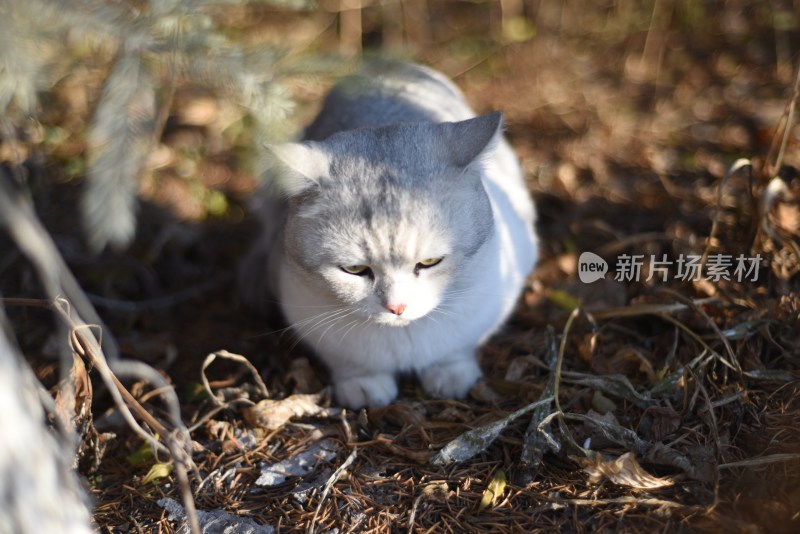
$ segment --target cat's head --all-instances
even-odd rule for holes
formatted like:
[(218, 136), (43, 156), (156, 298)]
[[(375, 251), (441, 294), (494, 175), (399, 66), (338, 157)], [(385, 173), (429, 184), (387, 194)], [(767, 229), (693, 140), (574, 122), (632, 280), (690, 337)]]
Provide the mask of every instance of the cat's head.
[(271, 148), (281, 164), (276, 186), (290, 199), (284, 246), (289, 262), (315, 290), (324, 293), (359, 316), (380, 323), (402, 326), (431, 312), (447, 298), (457, 298), (452, 290), (464, 267), (492, 234), (493, 218), (489, 200), (481, 180), (482, 161), (493, 151), (501, 131), (501, 115), (496, 113), (460, 122), (450, 123), (411, 123), (341, 132), (323, 141), (281, 145)]

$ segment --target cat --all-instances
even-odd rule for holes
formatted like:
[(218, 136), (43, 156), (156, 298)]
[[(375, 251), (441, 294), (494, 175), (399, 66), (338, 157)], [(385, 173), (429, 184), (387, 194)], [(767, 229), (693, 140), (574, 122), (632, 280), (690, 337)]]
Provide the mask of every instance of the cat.
[(394, 62), (374, 63), (334, 87), (301, 142), (270, 146), (274, 163), (267, 195), (262, 198), (263, 232), (244, 269), (248, 294), (263, 302), (272, 295), (293, 332), (309, 346), (330, 369), (336, 402), (353, 409), (384, 406), (398, 397), (396, 374), (415, 373), (427, 395), (438, 398), (464, 398), (482, 374), (476, 358), (477, 348), (500, 327), (511, 312), (536, 261), (538, 243), (534, 228), (535, 210), (516, 158), (502, 134), (502, 117), (499, 112), (476, 117), (455, 85), (440, 73), (423, 66)]

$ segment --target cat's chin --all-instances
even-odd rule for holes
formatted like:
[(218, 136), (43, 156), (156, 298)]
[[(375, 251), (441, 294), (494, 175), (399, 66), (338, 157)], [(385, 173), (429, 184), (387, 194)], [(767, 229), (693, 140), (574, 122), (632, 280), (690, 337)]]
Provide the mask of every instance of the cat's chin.
[(388, 313), (382, 313), (377, 315), (373, 315), (371, 319), (375, 324), (384, 325), (392, 327), (401, 327), (406, 326), (413, 322), (416, 318), (400, 316)]

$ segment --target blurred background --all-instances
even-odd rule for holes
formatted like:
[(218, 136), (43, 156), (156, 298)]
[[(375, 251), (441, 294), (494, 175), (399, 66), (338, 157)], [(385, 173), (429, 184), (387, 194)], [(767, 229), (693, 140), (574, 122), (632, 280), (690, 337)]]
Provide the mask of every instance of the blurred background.
[[(657, 175), (662, 189), (692, 181), (696, 195), (712, 194), (707, 188), (737, 156), (764, 160), (792, 92), (798, 39), (798, 5), (791, 1), (551, 1), (300, 1), (140, 1), (114, 2), (75, 0), (60, 2), (10, 0), (5, 7), (1, 105), (6, 109), (0, 162), (29, 164), (35, 147), (52, 178), (85, 189), (81, 216), (90, 248), (99, 250), (109, 243), (124, 247), (134, 234), (135, 196), (166, 208), (181, 219), (199, 221), (227, 215), (242, 216), (237, 202), (250, 191), (262, 167), (259, 144), (295, 136), (314, 114), (329, 84), (371, 55), (385, 55), (427, 63), (455, 79), (478, 111), (501, 110), (506, 114), (508, 129), (534, 190), (582, 199), (600, 184), (607, 195), (628, 202)], [(786, 163), (796, 165), (795, 135), (785, 152)]]

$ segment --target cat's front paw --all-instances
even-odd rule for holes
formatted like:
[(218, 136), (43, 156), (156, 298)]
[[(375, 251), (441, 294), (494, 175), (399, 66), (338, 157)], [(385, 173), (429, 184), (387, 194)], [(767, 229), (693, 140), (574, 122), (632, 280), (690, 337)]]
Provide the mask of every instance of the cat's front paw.
[(339, 404), (354, 410), (366, 407), (375, 408), (387, 405), (397, 398), (398, 390), (395, 378), (390, 374), (375, 374), (377, 375), (359, 376), (335, 381), (334, 386), (335, 397)]
[(464, 398), (482, 375), (481, 371), (473, 356), (469, 358), (451, 362), (433, 364), (419, 372), (420, 381), (426, 393), (435, 398)]

